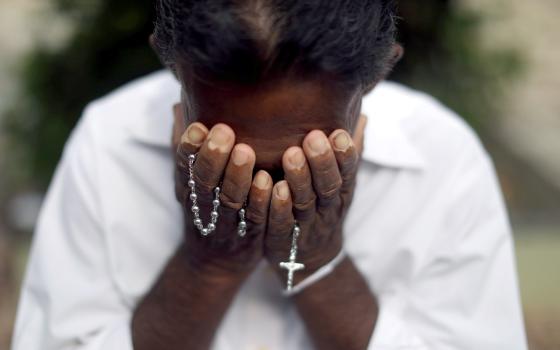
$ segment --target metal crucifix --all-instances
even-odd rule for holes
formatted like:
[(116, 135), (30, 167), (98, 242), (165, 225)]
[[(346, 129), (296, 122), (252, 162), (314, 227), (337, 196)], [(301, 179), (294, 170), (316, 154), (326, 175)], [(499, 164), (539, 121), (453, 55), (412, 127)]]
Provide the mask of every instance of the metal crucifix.
[(288, 271), (288, 274), (286, 291), (291, 291), (293, 287), (293, 281), (294, 273), (305, 268), (304, 264), (296, 262), (297, 254), (297, 239), (300, 233), (300, 229), (296, 222), (292, 232), (292, 244), (290, 252), (289, 261), (287, 262), (280, 262), (279, 267)]

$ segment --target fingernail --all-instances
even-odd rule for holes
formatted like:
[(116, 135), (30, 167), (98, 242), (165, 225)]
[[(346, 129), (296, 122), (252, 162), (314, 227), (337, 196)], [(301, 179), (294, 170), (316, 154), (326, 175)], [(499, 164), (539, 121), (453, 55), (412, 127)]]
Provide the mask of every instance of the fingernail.
[(322, 135), (315, 135), (315, 137), (312, 137), (309, 143), (310, 148), (312, 152), (316, 155), (320, 155), (324, 153), (328, 150), (328, 144), (324, 136), (323, 138)]
[(291, 164), (294, 169), (301, 169), (304, 167), (306, 159), (301, 151), (297, 151), (292, 154), (289, 159), (289, 163)]
[(229, 140), (229, 134), (221, 127), (214, 127), (211, 131), (209, 136), (208, 147), (211, 150), (215, 150), (219, 148), (220, 150), (224, 151), (227, 144)]
[(289, 194), (289, 189), (286, 183), (281, 183), (277, 186), (276, 195), (277, 193), (277, 198), (281, 200), (286, 200), (289, 198), (290, 192)]
[(241, 166), (247, 163), (249, 158), (249, 155), (244, 151), (237, 148), (233, 151), (232, 158), (233, 163), (237, 166)]
[(350, 144), (350, 139), (346, 133), (344, 132), (340, 132), (334, 139), (334, 145), (337, 150), (341, 151), (345, 151), (349, 148)]
[(254, 181), (255, 185), (258, 189), (265, 190), (267, 187), (269, 183), (269, 179), (267, 175), (263, 172), (259, 171), (256, 176)]
[(186, 138), (181, 141), (194, 145), (198, 145), (202, 143), (204, 141), (205, 135), (204, 131), (201, 128), (194, 124), (191, 124), (188, 128), (186, 133), (182, 136)]

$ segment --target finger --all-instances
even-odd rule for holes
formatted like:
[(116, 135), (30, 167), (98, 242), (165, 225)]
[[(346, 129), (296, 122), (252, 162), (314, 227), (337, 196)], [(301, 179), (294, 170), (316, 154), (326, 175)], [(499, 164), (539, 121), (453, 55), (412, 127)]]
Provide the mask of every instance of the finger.
[(188, 157), (188, 155), (197, 153), (202, 146), (206, 140), (209, 134), (208, 130), (203, 124), (198, 122), (195, 122), (190, 124), (187, 128), (182, 134), (180, 140), (180, 146), (178, 150), (183, 157)]
[(291, 191), (295, 219), (299, 222), (303, 222), (309, 220), (315, 214), (316, 208), (316, 197), (313, 186), (310, 170), (303, 150), (299, 147), (291, 147), (284, 153), (282, 162), (285, 176)]
[(252, 181), (252, 175), (256, 157), (252, 148), (245, 144), (237, 144), (233, 149), (224, 176), (220, 198), (223, 206), (237, 211), (243, 207), (250, 189)]
[(341, 193), (345, 193), (351, 190), (354, 186), (360, 155), (351, 137), (347, 131), (341, 129), (339, 130), (335, 130), (329, 137), (329, 142), (331, 143), (338, 166), (340, 175), (342, 179)]
[(354, 131), (353, 142), (356, 147), (357, 151), (357, 153), (361, 156), (362, 153), (364, 148), (364, 135), (365, 129), (367, 125), (368, 119), (366, 115), (362, 114), (361, 114), (358, 120), (358, 122)]
[(273, 181), (271, 176), (266, 171), (260, 170), (254, 177), (248, 197), (247, 204), (246, 217), (248, 225), (247, 226), (247, 234), (250, 236), (254, 236), (262, 233), (265, 231), (267, 222), (269, 209), (273, 188)]
[[(186, 207), (192, 203), (191, 211), (200, 210), (199, 216), (203, 218), (211, 217), (213, 213), (215, 195), (214, 190), (219, 184), (223, 174), (235, 141), (235, 135), (232, 129), (224, 124), (217, 124), (212, 129), (199, 149), (192, 170), (192, 179), (195, 185), (192, 189), (189, 187), (190, 173), (188, 156), (195, 152), (188, 153), (184, 150), (193, 145), (188, 142), (183, 142), (181, 148), (181, 154), (187, 157), (186, 175), (181, 178), (188, 181), (182, 185), (189, 190), (184, 191), (180, 202)], [(197, 203), (196, 208), (190, 195), (196, 195)], [(232, 221), (234, 220), (230, 215), (223, 218)]]
[(289, 186), (286, 180), (276, 183), (272, 192), (272, 196), (269, 213), (268, 227), (266, 240), (268, 246), (275, 250), (285, 247), (286, 242), (290, 240), (294, 219), (292, 211), (292, 203)]
[(179, 105), (174, 105), (174, 122), (172, 140), (173, 148), (175, 151), (175, 159), (176, 163), (175, 172), (175, 193), (178, 201), (183, 202), (186, 192), (187, 194), (186, 187), (189, 177), (188, 164), (188, 155), (198, 152), (198, 150), (208, 135), (208, 130), (202, 123), (193, 123), (185, 131), (183, 126), (184, 120), (182, 110)]
[(214, 188), (218, 186), (222, 177), (230, 156), (235, 140), (235, 135), (233, 131), (229, 126), (219, 123), (212, 128), (205, 141), (200, 148), (195, 161), (193, 172), (193, 178), (196, 184), (196, 190), (206, 199), (213, 194)]
[(342, 183), (342, 179), (338, 167), (330, 142), (322, 131), (314, 130), (305, 137), (303, 144), (303, 149), (309, 163), (313, 181), (313, 186), (318, 199), (318, 205), (322, 207), (331, 205), (339, 196), (339, 191)]

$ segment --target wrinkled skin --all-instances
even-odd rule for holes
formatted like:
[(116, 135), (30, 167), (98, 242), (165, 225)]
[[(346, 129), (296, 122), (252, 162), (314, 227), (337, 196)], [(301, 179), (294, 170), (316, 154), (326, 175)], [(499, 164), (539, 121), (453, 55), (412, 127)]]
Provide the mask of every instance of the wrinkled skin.
[[(278, 262), (287, 260), (291, 243), (291, 234), (294, 220), (298, 221), (302, 233), (298, 242), (299, 249), (298, 260), (306, 265), (306, 269), (295, 274), (295, 283), (333, 259), (342, 248), (342, 225), (352, 198), (363, 139), (365, 117), (359, 115), (361, 96), (360, 91), (342, 94), (335, 92), (327, 82), (286, 80), (250, 88), (244, 87), (210, 86), (184, 77), (192, 93), (183, 95), (183, 101), (175, 107), (174, 143), (177, 151), (176, 193), (185, 209), (186, 225), (186, 247), (195, 263), (213, 266), (220, 271), (250, 272), (264, 256), (281, 275), (286, 276), (278, 267)], [(189, 199), (187, 156), (197, 152), (194, 174), (203, 222), (207, 224), (213, 196), (213, 189), (221, 183), (222, 190), (220, 216), (216, 231), (208, 237), (202, 237), (192, 223), (191, 203)], [(236, 234), (238, 211), (246, 200), (247, 207), (248, 234), (242, 238)]]
[[(357, 89), (342, 88), (330, 77), (316, 77), (306, 81), (288, 76), (247, 87), (222, 83), (208, 84), (195, 79), (186, 66), (172, 65), (183, 88), (182, 100), (175, 109), (174, 143), (176, 147), (176, 193), (185, 210), (185, 240), (164, 268), (157, 281), (135, 309), (132, 322), (134, 349), (208, 349), (223, 318), (248, 275), (264, 257), (284, 282), (287, 272), (278, 270), (278, 262), (288, 259), (291, 241), (291, 225), (296, 218), (302, 227), (297, 261), (306, 264), (306, 269), (295, 274), (295, 283), (334, 257), (342, 246), (342, 224), (351, 201), (362, 143), (365, 118), (360, 118), (361, 100), (366, 90), (372, 89), (375, 85)], [(379, 303), (350, 257), (346, 256), (328, 275), (306, 288), (291, 299), (297, 309), (316, 348), (321, 349), (366, 349), (377, 320)], [(212, 188), (222, 182), (221, 215), (215, 232), (207, 237), (201, 237), (193, 225), (188, 196), (185, 157), (193, 153), (198, 153), (194, 171), (202, 218), (208, 223)], [(237, 237), (237, 211), (247, 198), (248, 234), (243, 238)], [(387, 72), (402, 55), (402, 47), (395, 45), (387, 66)], [(342, 134), (353, 139), (347, 144), (336, 137)], [(323, 144), (323, 150), (313, 151), (313, 144)]]

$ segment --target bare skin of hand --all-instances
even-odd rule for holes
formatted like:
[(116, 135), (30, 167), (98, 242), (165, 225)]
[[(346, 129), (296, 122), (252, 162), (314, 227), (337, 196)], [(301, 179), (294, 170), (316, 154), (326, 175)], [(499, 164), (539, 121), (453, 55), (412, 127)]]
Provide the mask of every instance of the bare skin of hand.
[[(167, 265), (152, 289), (139, 304), (134, 313), (131, 327), (134, 349), (139, 350), (165, 349), (169, 350), (208, 349), (212, 342), (215, 332), (238, 290), (246, 278), (262, 258), (262, 248), (273, 184), (270, 175), (260, 170), (253, 179), (252, 173), (255, 162), (255, 154), (251, 148), (242, 144), (235, 145), (235, 135), (229, 127), (223, 124), (215, 125), (210, 131), (201, 123), (192, 123), (185, 132), (181, 110), (177, 105), (174, 109), (175, 119), (173, 139), (176, 163), (176, 195), (183, 207), (185, 222), (184, 242)], [(193, 222), (188, 184), (189, 175), (187, 157), (194, 153), (198, 153), (193, 172), (201, 217), (206, 225), (209, 221), (214, 188), (222, 185), (219, 225), (211, 235), (202, 238)], [(247, 235), (242, 238), (237, 235), (238, 212), (247, 198)]]
[[(173, 140), (176, 150), (176, 195), (183, 207), (185, 222), (185, 239), (175, 255), (169, 262), (152, 289), (139, 304), (134, 313), (132, 324), (133, 345), (135, 349), (208, 349), (223, 317), (240, 287), (257, 264), (265, 257), (284, 281), (286, 272), (278, 269), (278, 262), (287, 260), (291, 243), (291, 231), (294, 220), (298, 220), (302, 233), (299, 243), (298, 261), (306, 264), (305, 273), (296, 274), (295, 283), (336, 257), (342, 246), (342, 225), (352, 198), (362, 144), (365, 118), (361, 118), (353, 138), (344, 130), (337, 130), (328, 136), (316, 129), (306, 136), (301, 147), (292, 147), (285, 151), (283, 158), (285, 179), (274, 185), (270, 174), (261, 170), (252, 176), (256, 156), (252, 148), (245, 144), (236, 144), (234, 131), (225, 124), (215, 124), (210, 131), (202, 123), (194, 122), (185, 129), (180, 108), (176, 107)], [(377, 303), (367, 284), (350, 259), (346, 258), (331, 274), (303, 291), (294, 301), (314, 343), (320, 349), (365, 349), (377, 318)], [(220, 215), (216, 230), (210, 236), (202, 237), (193, 223), (189, 196), (187, 156), (195, 153), (197, 157), (193, 170), (201, 217), (206, 225), (209, 220), (214, 187), (222, 185)], [(237, 235), (238, 211), (247, 200), (247, 234), (244, 238)]]
[(322, 131), (314, 130), (305, 137), (302, 147), (291, 147), (283, 154), (283, 166), (286, 180), (279, 182), (274, 186), (265, 241), (265, 257), (280, 275), (285, 275), (285, 271), (281, 270), (278, 265), (288, 257), (291, 244), (293, 223), (296, 219), (302, 231), (298, 241), (298, 262), (303, 262), (307, 268), (295, 274), (294, 279), (295, 283), (311, 274), (334, 258), (342, 249), (342, 229), (345, 217), (353, 197), (357, 172), (363, 144), (363, 133), (367, 120), (363, 115), (359, 121), (353, 138), (346, 130), (336, 130), (327, 137)]
[[(367, 119), (361, 116), (353, 137), (346, 130), (336, 130), (327, 137), (322, 131), (313, 130), (304, 138), (302, 147), (292, 147), (286, 150), (283, 156), (283, 167), (286, 180), (276, 183), (273, 189), (271, 177), (263, 169), (251, 180), (255, 160), (255, 152), (246, 144), (235, 144), (235, 133), (225, 124), (216, 124), (210, 132), (202, 123), (195, 122), (181, 135), (183, 120), (180, 107), (176, 105), (174, 141), (177, 147), (176, 195), (185, 209), (186, 222), (189, 229), (186, 235), (186, 245), (196, 263), (214, 265), (223, 270), (251, 270), (264, 255), (274, 269), (283, 274), (278, 267), (279, 262), (286, 260), (289, 254), (293, 224), (296, 219), (303, 233), (298, 242), (298, 261), (302, 261), (307, 267), (303, 272), (296, 274), (296, 282), (332, 260), (342, 248), (342, 225), (353, 196), (356, 175), (363, 146), (363, 133)], [(202, 238), (192, 223), (189, 198), (187, 156), (198, 152), (194, 170), (194, 178), (196, 183), (202, 218), (210, 218), (209, 211), (213, 197), (213, 189), (221, 183), (222, 187), (220, 216), (217, 232)], [(235, 234), (239, 211), (247, 198), (248, 235), (244, 238)]]
[[(346, 130), (336, 130), (327, 137), (322, 131), (314, 130), (305, 137), (302, 147), (290, 147), (283, 155), (284, 180), (274, 185), (265, 240), (265, 257), (283, 281), (287, 272), (279, 268), (279, 262), (287, 260), (292, 238), (292, 224), (295, 218), (302, 230), (298, 242), (298, 262), (305, 263), (305, 269), (296, 273), (293, 280), (296, 284), (332, 260), (342, 250), (343, 232), (343, 223), (353, 197), (359, 163), (363, 147), (363, 136), (367, 119), (361, 115), (352, 138)], [(309, 335), (317, 349), (327, 350), (350, 349), (366, 349), (377, 320), (378, 306), (376, 299), (350, 257), (346, 258), (328, 275), (305, 289), (293, 298), (299, 314), (305, 324)]]
[[(245, 144), (235, 144), (235, 133), (226, 124), (217, 124), (210, 131), (201, 123), (192, 123), (180, 137), (182, 130), (181, 126), (183, 118), (180, 107), (176, 106), (174, 139), (176, 143), (176, 195), (184, 209), (186, 227), (185, 238), (185, 248), (189, 257), (195, 265), (211, 266), (221, 272), (242, 273), (251, 271), (262, 258), (262, 246), (266, 227), (273, 182), (267, 171), (258, 171), (253, 180), (253, 170), (255, 163), (255, 154), (252, 148)], [(189, 177), (187, 156), (198, 153), (193, 170), (200, 216), (205, 226), (209, 221), (215, 187), (221, 186), (219, 217), (215, 232), (203, 238), (193, 223), (193, 215), (191, 211), (190, 189), (187, 185)], [(237, 233), (238, 213), (246, 201), (247, 234), (242, 238)]]

